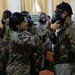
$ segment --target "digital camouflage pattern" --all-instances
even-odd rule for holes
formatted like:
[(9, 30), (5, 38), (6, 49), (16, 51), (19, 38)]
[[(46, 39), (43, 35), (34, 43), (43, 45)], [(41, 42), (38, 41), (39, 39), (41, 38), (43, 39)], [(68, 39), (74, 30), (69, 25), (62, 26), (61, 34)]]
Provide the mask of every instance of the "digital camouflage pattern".
[(48, 29), (47, 31), (42, 33), (38, 35), (34, 35), (26, 31), (20, 33), (18, 32), (13, 32), (13, 34), (11, 33), (10, 41), (10, 45), (9, 49), (10, 47), (9, 54), (9, 62), (7, 68), (7, 74), (10, 75), (28, 75), (30, 66), (30, 55), (31, 51), (32, 51), (44, 42), (46, 42), (44, 41), (48, 38), (50, 38), (51, 34), (51, 33)]
[[(58, 34), (56, 43), (54, 49), (54, 60), (56, 65), (59, 64), (65, 63), (69, 63), (70, 64), (75, 63), (75, 26), (72, 22), (71, 24), (66, 25), (68, 24), (66, 24), (63, 26)], [(72, 67), (71, 71), (73, 69)], [(74, 71), (75, 71), (75, 70), (74, 69)], [(65, 72), (65, 71), (64, 70), (64, 72)], [(59, 75), (60, 75), (60, 74), (59, 73)], [(66, 75), (67, 75), (67, 74), (66, 73)]]

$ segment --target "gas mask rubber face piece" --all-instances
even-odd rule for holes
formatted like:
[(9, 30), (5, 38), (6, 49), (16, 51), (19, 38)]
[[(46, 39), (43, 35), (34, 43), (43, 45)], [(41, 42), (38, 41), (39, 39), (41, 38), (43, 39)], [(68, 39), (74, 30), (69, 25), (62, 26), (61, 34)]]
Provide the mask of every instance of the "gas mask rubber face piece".
[(61, 21), (57, 23), (60, 23), (62, 27), (63, 26), (65, 18), (62, 19), (61, 15), (63, 12), (63, 10), (56, 9), (55, 13), (52, 18), (51, 21), (52, 24), (56, 22), (57, 20)]

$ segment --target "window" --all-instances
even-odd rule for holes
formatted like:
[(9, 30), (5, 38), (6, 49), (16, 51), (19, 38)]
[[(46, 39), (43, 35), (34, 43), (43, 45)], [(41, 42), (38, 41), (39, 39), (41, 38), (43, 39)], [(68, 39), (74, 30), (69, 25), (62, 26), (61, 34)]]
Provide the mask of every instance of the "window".
[(33, 12), (34, 13), (40, 13), (41, 11), (40, 7), (37, 0), (34, 0)]

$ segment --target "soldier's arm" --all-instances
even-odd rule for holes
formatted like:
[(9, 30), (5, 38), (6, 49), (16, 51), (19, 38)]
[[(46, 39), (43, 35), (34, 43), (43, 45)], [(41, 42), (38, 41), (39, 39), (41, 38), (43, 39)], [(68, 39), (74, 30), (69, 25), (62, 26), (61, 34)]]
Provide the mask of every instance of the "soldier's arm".
[(0, 39), (0, 57), (2, 53), (3, 42), (1, 37)]
[(72, 48), (69, 50), (72, 51), (75, 53), (75, 26), (71, 26), (71, 28), (68, 28), (66, 31), (67, 36), (71, 44)]
[(28, 45), (38, 46), (45, 42), (45, 39), (46, 41), (48, 37), (49, 39), (51, 35), (51, 31), (50, 30), (46, 30), (46, 31), (38, 35), (31, 35), (31, 34), (27, 32), (17, 33), (12, 34), (12, 36), (11, 40), (12, 40), (17, 44), (21, 46)]

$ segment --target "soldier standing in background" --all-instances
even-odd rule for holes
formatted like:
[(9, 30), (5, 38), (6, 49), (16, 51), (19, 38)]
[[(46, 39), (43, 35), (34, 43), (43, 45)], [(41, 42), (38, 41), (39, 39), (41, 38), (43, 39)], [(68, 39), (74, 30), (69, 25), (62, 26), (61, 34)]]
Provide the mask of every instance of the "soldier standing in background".
[(48, 19), (46, 14), (42, 12), (39, 16), (38, 23), (36, 26), (39, 28), (37, 29), (41, 29), (39, 30), (43, 31), (45, 26), (46, 26), (47, 19)]
[(2, 29), (0, 37), (1, 37), (2, 41), (2, 47), (4, 50), (4, 54), (2, 60), (3, 67), (4, 75), (5, 75), (6, 68), (7, 62), (8, 64), (9, 54), (9, 39), (11, 31), (9, 27), (9, 19), (12, 14), (11, 11), (7, 10), (6, 9), (3, 13), (2, 20), (1, 21), (3, 25), (3, 29)]

